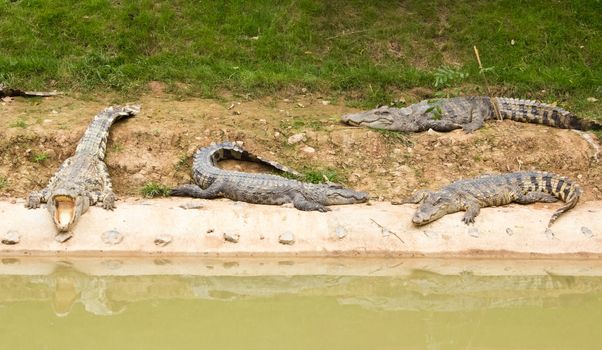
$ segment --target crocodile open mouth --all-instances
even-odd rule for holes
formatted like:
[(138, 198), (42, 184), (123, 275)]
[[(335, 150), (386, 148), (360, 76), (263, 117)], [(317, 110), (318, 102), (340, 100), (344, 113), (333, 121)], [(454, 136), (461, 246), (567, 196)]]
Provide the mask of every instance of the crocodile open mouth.
[(55, 215), (54, 220), (59, 230), (63, 231), (68, 229), (75, 216), (75, 201), (73, 198), (66, 196), (56, 196), (54, 199), (55, 211)]

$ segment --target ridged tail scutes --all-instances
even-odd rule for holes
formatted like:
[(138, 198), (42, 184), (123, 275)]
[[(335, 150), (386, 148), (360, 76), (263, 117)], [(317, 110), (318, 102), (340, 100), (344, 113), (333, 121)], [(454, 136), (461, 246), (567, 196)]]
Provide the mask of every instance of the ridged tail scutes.
[(602, 125), (598, 122), (581, 118), (568, 111), (554, 105), (542, 103), (532, 100), (497, 97), (495, 99), (500, 114), (503, 119), (508, 119), (520, 122), (535, 123), (559, 128), (583, 130), (598, 130), (602, 129)]
[(76, 154), (80, 154), (85, 153), (95, 155), (100, 159), (104, 159), (106, 151), (106, 145), (111, 125), (118, 120), (134, 116), (140, 112), (140, 105), (127, 105), (122, 107), (118, 106), (112, 106), (105, 109), (95, 116), (95, 117), (91, 124), (89, 125), (81, 139), (76, 149)]

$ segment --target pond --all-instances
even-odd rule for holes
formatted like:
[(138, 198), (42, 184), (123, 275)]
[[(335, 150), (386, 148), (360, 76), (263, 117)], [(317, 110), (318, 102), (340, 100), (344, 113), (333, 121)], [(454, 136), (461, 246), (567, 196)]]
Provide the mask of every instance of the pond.
[(594, 261), (494, 261), (403, 259), (211, 259), (92, 259), (88, 258), (70, 259), (2, 258), (0, 273), (0, 349), (9, 349), (400, 349), (404, 348), (427, 349), (599, 349), (602, 343), (602, 267)]

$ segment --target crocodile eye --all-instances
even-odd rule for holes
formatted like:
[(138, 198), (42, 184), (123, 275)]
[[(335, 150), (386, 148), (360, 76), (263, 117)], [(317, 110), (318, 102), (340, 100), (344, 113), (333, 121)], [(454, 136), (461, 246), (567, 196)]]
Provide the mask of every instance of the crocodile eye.
[(443, 202), (443, 198), (442, 197), (438, 197), (434, 199), (433, 204), (435, 206), (441, 204)]

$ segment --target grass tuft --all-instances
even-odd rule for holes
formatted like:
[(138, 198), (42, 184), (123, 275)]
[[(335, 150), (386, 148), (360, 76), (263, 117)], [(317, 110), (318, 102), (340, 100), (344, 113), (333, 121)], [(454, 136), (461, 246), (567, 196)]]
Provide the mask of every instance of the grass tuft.
[(160, 183), (148, 182), (141, 188), (140, 192), (144, 197), (149, 198), (161, 197), (165, 197), (169, 196), (170, 190), (170, 188)]
[(27, 128), (28, 125), (27, 124), (23, 119), (18, 119), (10, 124), (9, 127), (14, 128)]
[(337, 171), (333, 169), (326, 169), (324, 170), (311, 170), (304, 172), (305, 181), (317, 184), (322, 183), (329, 182), (340, 183), (344, 179), (339, 175)]
[(8, 182), (8, 181), (7, 177), (3, 176), (0, 176), (0, 190), (4, 189), (7, 186)]
[(45, 152), (34, 152), (32, 156), (33, 161), (37, 163), (42, 163), (48, 159), (49, 157), (47, 153)]

